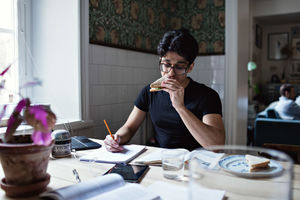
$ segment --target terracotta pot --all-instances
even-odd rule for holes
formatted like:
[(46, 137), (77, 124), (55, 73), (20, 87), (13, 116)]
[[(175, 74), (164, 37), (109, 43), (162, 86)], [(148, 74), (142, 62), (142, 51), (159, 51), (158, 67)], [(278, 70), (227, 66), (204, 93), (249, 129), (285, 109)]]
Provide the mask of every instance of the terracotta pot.
[(5, 180), (6, 184), (13, 185), (23, 185), (35, 183), (43, 181), (47, 178), (47, 169), (49, 158), (54, 142), (53, 140), (49, 146), (45, 146), (33, 145), (32, 143), (18, 144), (8, 144), (0, 143), (0, 157), (1, 163), (5, 176)]

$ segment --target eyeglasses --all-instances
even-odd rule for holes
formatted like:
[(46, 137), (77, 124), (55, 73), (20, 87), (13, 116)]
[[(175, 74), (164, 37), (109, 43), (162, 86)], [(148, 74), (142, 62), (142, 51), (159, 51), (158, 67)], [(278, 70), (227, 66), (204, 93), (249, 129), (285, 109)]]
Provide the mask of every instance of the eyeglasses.
[(160, 71), (165, 72), (167, 73), (171, 71), (172, 68), (174, 72), (177, 75), (182, 75), (186, 73), (190, 65), (189, 64), (183, 65), (185, 64), (181, 65), (176, 64), (172, 65), (168, 63), (163, 63), (160, 61), (159, 63)]

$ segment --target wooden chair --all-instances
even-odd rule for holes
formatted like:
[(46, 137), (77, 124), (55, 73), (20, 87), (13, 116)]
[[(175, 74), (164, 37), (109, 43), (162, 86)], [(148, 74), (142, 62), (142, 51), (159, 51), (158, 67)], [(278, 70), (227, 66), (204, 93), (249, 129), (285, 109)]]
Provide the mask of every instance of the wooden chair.
[(274, 149), (277, 150), (282, 151), (286, 153), (292, 157), (295, 163), (296, 164), (300, 164), (300, 145), (281, 144), (277, 144), (265, 143), (262, 145), (266, 148)]

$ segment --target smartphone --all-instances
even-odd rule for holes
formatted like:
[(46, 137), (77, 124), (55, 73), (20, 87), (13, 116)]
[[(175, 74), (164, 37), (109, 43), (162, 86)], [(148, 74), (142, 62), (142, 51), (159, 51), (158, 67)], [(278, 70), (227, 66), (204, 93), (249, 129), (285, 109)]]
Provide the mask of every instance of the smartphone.
[(104, 174), (115, 173), (116, 173), (122, 176), (126, 182), (137, 183), (139, 183), (150, 167), (147, 165), (140, 165), (122, 164), (117, 164), (114, 166)]

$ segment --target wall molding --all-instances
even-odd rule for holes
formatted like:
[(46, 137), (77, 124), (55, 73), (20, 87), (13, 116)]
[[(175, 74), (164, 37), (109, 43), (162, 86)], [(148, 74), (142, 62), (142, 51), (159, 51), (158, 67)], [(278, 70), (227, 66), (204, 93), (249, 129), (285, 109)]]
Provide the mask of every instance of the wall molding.
[(224, 102), (225, 106), (224, 110), (224, 122), (226, 133), (226, 144), (235, 145), (246, 145), (247, 135), (247, 120), (248, 98), (247, 65), (249, 53), (249, 0), (242, 1), (234, 0), (227, 0), (225, 4), (226, 15), (225, 20), (226, 25), (225, 32), (225, 87)]
[(81, 82), (80, 86), (81, 94), (81, 103), (80, 101), (81, 109), (81, 119), (85, 120), (89, 120), (90, 118), (89, 103), (89, 70), (88, 72), (89, 64), (89, 1), (80, 1), (80, 51), (81, 77)]

